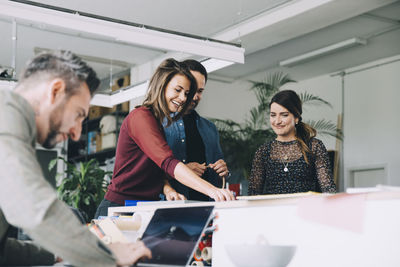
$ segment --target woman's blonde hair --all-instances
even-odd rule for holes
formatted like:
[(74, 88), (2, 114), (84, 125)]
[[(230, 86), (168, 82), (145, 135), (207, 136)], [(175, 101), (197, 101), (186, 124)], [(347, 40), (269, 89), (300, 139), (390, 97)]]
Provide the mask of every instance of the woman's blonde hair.
[[(178, 119), (182, 117), (187, 110), (197, 90), (197, 83), (195, 79), (185, 64), (174, 59), (170, 58), (163, 61), (158, 67), (153, 75), (150, 80), (148, 92), (142, 106), (148, 107), (161, 125), (166, 117), (168, 127), (173, 121)], [(171, 116), (165, 97), (165, 91), (168, 84), (175, 75), (182, 75), (188, 78), (190, 82), (190, 88), (189, 93), (185, 102), (181, 109), (177, 114), (172, 117)]]

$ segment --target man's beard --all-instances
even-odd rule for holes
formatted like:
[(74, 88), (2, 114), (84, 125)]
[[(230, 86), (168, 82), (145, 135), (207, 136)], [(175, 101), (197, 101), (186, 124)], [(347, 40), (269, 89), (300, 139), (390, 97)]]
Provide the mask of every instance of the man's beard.
[(61, 120), (58, 118), (61, 118), (64, 110), (64, 105), (62, 104), (54, 110), (51, 114), (49, 119), (49, 123), (50, 127), (49, 132), (45, 140), (42, 145), (45, 148), (49, 149), (53, 148), (57, 145), (57, 141), (56, 139), (58, 134), (61, 127)]
[(51, 130), (45, 140), (43, 144), (41, 145), (45, 148), (50, 149), (55, 147), (57, 143), (56, 140), (57, 134), (58, 136), (58, 131)]
[(188, 114), (192, 112), (197, 106), (199, 102), (197, 101), (192, 100), (192, 102), (187, 111)]

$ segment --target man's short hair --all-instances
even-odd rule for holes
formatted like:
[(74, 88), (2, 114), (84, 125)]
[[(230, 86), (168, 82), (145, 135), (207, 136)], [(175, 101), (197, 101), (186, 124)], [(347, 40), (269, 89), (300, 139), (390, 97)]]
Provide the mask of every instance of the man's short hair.
[(199, 61), (191, 59), (186, 59), (188, 60), (185, 60), (181, 63), (184, 63), (190, 71), (196, 71), (202, 74), (205, 78), (205, 82), (207, 82), (207, 75), (208, 77), (207, 71), (205, 68)]
[(41, 53), (32, 59), (27, 65), (20, 77), (19, 83), (23, 83), (31, 78), (35, 78), (35, 79), (48, 76), (49, 79), (58, 78), (63, 79), (66, 84), (66, 95), (73, 95), (80, 86), (82, 82), (86, 83), (92, 96), (100, 83), (95, 71), (85, 62), (79, 57), (69, 51), (57, 51), (55, 52), (47, 52)]

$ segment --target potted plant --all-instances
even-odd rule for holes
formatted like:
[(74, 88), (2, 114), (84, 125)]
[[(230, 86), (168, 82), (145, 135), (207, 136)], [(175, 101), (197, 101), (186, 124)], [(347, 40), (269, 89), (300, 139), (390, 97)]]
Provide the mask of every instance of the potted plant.
[[(241, 182), (243, 178), (248, 179), (251, 171), (252, 162), (255, 152), (262, 144), (275, 138), (275, 134), (267, 122), (267, 116), (269, 113), (269, 103), (272, 97), (286, 84), (296, 82), (287, 75), (281, 72), (277, 72), (267, 76), (266, 80), (259, 82), (250, 81), (252, 84), (251, 90), (255, 93), (258, 101), (258, 105), (250, 110), (250, 114), (244, 123), (238, 123), (231, 120), (210, 119), (215, 123), (220, 135), (220, 143), (225, 156), (225, 159), (232, 173), (231, 181), (234, 183)], [(317, 121), (305, 121), (310, 125), (316, 129), (319, 135), (329, 135), (341, 139), (343, 135), (337, 129), (336, 125), (330, 121), (322, 119)], [(299, 95), (304, 105), (324, 105), (332, 108), (330, 103), (317, 96), (305, 92)]]
[(81, 162), (78, 164), (73, 164), (67, 161), (64, 158), (60, 157), (53, 160), (49, 163), (49, 170), (53, 169), (58, 160), (63, 161), (66, 165), (66, 169), (64, 173), (58, 173), (56, 177), (57, 183), (57, 194), (59, 198), (72, 207), (84, 212), (87, 216), (86, 221), (90, 223), (90, 219), (94, 217), (97, 208), (104, 196), (106, 189), (111, 177), (110, 176), (112, 172), (106, 171), (100, 168), (98, 161), (96, 159), (92, 159), (87, 162)]

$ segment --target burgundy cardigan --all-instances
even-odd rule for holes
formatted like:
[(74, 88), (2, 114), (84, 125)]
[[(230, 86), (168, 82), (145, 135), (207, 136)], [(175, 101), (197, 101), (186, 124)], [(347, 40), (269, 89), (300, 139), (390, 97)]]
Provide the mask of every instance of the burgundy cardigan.
[(139, 107), (130, 112), (122, 123), (118, 140), (114, 170), (112, 179), (105, 197), (108, 200), (119, 204), (124, 205), (125, 200), (159, 200), (159, 195), (162, 191), (166, 172), (169, 176), (174, 177), (174, 170), (176, 166), (180, 161), (174, 158), (173, 153), (166, 142), (164, 133), (162, 127), (148, 108), (144, 107)]

